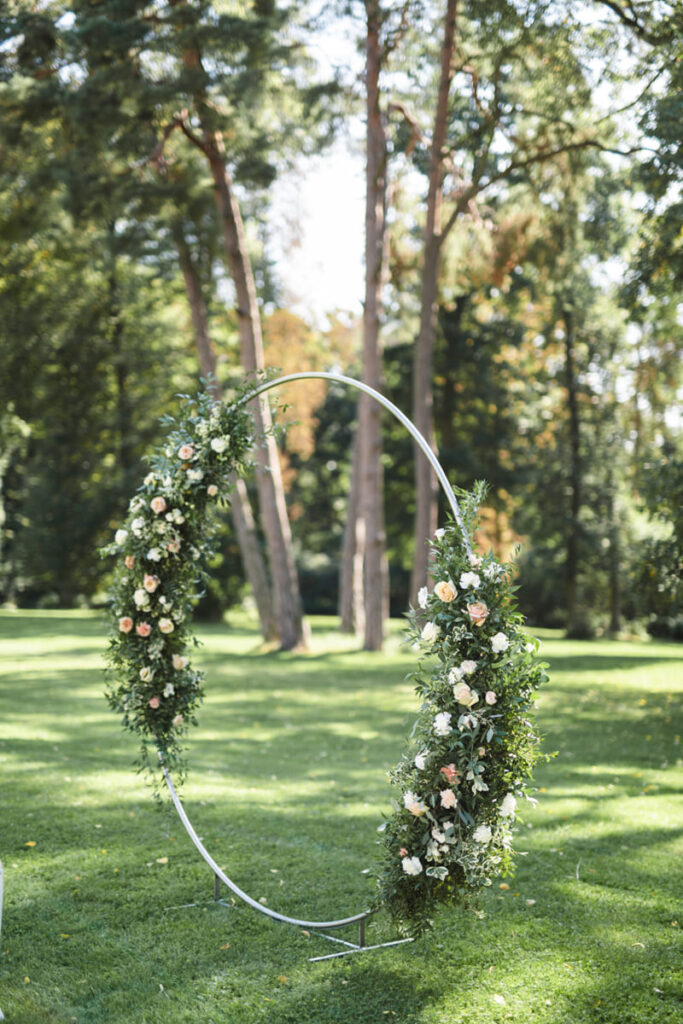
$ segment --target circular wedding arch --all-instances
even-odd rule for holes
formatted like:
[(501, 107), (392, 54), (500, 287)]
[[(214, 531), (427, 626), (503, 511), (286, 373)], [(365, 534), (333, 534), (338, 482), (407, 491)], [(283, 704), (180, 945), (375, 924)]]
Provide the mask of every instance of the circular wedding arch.
[[(214, 874), (214, 902), (223, 902), (220, 898), (220, 885), (224, 885), (242, 901), (262, 914), (279, 922), (317, 931), (332, 930), (355, 924), (359, 925), (359, 942), (353, 943), (329, 935), (323, 936), (348, 948), (342, 952), (309, 959), (316, 961), (399, 944), (413, 940), (404, 938), (368, 946), (365, 941), (365, 923), (375, 911), (365, 910), (349, 917), (325, 921), (312, 921), (287, 916), (271, 909), (249, 896), (223, 871), (205, 847), (196, 832), (180, 800), (168, 770), (159, 751), (162, 770), (173, 804), (184, 827), (193, 844)], [(467, 553), (472, 554), (469, 538), (465, 529), (457, 499), (445, 473), (429, 443), (408, 417), (393, 403), (374, 388), (352, 377), (325, 371), (311, 371), (291, 374), (263, 382), (240, 399), (240, 404), (245, 404), (274, 388), (291, 382), (310, 379), (320, 379), (347, 386), (368, 395), (391, 413), (409, 432), (432, 466), (460, 530)]]

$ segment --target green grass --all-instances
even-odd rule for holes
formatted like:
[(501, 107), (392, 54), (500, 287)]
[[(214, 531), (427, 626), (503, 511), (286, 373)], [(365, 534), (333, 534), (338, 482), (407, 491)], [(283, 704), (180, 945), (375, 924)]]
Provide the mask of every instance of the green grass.
[[(311, 965), (306, 958), (333, 950), (324, 938), (271, 922), (244, 905), (173, 909), (212, 896), (212, 879), (174, 815), (157, 810), (143, 781), (131, 771), (137, 744), (105, 706), (102, 694), (103, 625), (98, 617), (84, 612), (0, 613), (0, 854), (5, 870), (5, 900), (0, 961), (0, 1006), (12, 1024), (234, 1024), (355, 1024), (490, 1024), (507, 1021), (555, 1024), (665, 1024), (683, 1020), (681, 965), (681, 692), (683, 681), (683, 648), (666, 643), (571, 642), (543, 633), (552, 678), (538, 702), (545, 747), (559, 755), (538, 771), (539, 805), (525, 812), (517, 840), (520, 866), (507, 891), (496, 884), (482, 897), (478, 912), (452, 909), (440, 913), (432, 933), (413, 944)], [(398, 647), (399, 623), (385, 655), (358, 653), (323, 620), (318, 620), (310, 655), (263, 655), (249, 623), (203, 629), (208, 696), (188, 751), (191, 773), (183, 798), (200, 835), (233, 879), (269, 906), (298, 917), (342, 916), (362, 910), (369, 896), (377, 825), (390, 797), (385, 772), (401, 751), (417, 700), (404, 679), (414, 656)], [(369, 928), (369, 940), (392, 938), (391, 924), (380, 916)]]

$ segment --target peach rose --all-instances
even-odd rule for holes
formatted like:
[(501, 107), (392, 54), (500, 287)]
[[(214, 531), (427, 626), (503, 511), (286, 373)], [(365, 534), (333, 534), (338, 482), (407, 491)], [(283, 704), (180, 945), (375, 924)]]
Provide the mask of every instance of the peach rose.
[(167, 546), (168, 551), (175, 554), (179, 553), (181, 545), (180, 541), (176, 538), (168, 543)]
[(182, 444), (178, 450), (177, 454), (180, 459), (184, 461), (191, 460), (194, 456), (194, 447), (190, 444)]
[(133, 626), (133, 619), (129, 616), (125, 616), (119, 619), (119, 627), (120, 631), (127, 634), (132, 630)]
[(155, 514), (161, 514), (166, 510), (167, 506), (166, 500), (161, 496), (155, 496), (150, 503), (150, 507)]
[(207, 493), (209, 497), (215, 497), (218, 493), (218, 485), (212, 484), (207, 487)]
[(140, 622), (136, 627), (136, 633), (140, 636), (145, 638), (149, 636), (151, 632), (152, 628), (150, 624), (146, 622)]
[(127, 555), (124, 560), (125, 567), (129, 570), (133, 568), (135, 559), (133, 555)]
[(400, 857), (404, 857), (408, 856), (408, 850), (404, 847), (402, 847), (399, 852)]
[(178, 728), (183, 724), (184, 718), (182, 714), (177, 714), (173, 719), (172, 723), (174, 727)]
[(160, 700), (158, 696), (153, 696), (148, 702), (148, 704), (151, 708), (155, 709), (159, 708)]
[(454, 778), (459, 777), (460, 773), (455, 769), (455, 764), (450, 764), (442, 767), (440, 771), (446, 778), (450, 782), (452, 782)]
[(467, 610), (472, 623), (476, 626), (482, 626), (486, 620), (488, 613), (488, 606), (483, 602), (476, 602), (467, 606)]
[(439, 581), (434, 588), (434, 592), (440, 600), (446, 603), (452, 602), (457, 595), (457, 590), (450, 581)]
[(149, 593), (154, 593), (159, 586), (161, 581), (157, 575), (145, 574), (143, 582), (144, 589)]

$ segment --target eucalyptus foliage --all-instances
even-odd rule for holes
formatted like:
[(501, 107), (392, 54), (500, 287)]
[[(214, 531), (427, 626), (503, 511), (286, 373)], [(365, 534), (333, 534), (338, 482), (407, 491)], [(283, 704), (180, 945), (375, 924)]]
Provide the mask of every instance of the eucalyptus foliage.
[[(544, 663), (536, 659), (538, 643), (523, 630), (523, 618), (516, 608), (511, 566), (499, 564), (491, 554), (469, 553), (459, 526), (453, 522), (437, 532), (432, 545), (432, 589), (423, 588), (418, 597), (419, 608), (409, 611), (410, 639), (421, 654), (413, 679), (422, 702), (409, 747), (390, 775), (402, 795), (389, 819), (380, 827), (385, 854), (378, 887), (377, 905), (385, 905), (403, 929), (418, 934), (430, 926), (430, 916), (438, 903), (462, 900), (512, 868), (512, 828), (519, 799), (529, 798), (525, 787), (540, 756), (539, 741), (530, 717), (535, 691), (547, 678)], [(485, 487), (478, 484), (471, 494), (461, 492), (464, 530), (471, 543)]]

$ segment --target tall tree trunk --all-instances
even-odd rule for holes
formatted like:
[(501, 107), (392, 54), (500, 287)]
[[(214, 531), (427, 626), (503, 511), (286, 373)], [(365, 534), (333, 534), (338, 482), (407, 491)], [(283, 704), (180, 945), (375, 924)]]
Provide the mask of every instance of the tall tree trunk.
[[(265, 563), (262, 556), (250, 501), (244, 480), (236, 474), (232, 474), (233, 498), (231, 505), (232, 516), (244, 568), (257, 607), (263, 638), (270, 643), (279, 639), (272, 598), (272, 594)], [(216, 358), (209, 331), (207, 312), (199, 277), (190, 249), (181, 227), (177, 224), (174, 235), (192, 318), (194, 338), (202, 374), (210, 382), (209, 387), (216, 400), (221, 398), (221, 390), (216, 374)]]
[(566, 548), (565, 577), (567, 620), (567, 631), (570, 636), (576, 630), (578, 609), (578, 586), (579, 540), (580, 526), (579, 519), (582, 502), (582, 470), (580, 454), (580, 428), (577, 392), (577, 378), (575, 362), (575, 343), (574, 316), (572, 310), (566, 309), (561, 312), (565, 328), (565, 378), (569, 415), (570, 460), (569, 465), (569, 482), (570, 504)]
[(619, 526), (615, 490), (614, 471), (610, 465), (608, 476), (608, 501), (609, 547), (608, 551), (609, 563), (609, 581), (610, 617), (609, 632), (614, 635), (619, 634), (621, 627), (621, 602)]
[(342, 632), (364, 636), (365, 620), (363, 574), (363, 557), (365, 546), (364, 530), (366, 525), (359, 513), (359, 460), (358, 455), (359, 439), (356, 431), (352, 450), (350, 490), (342, 546), (339, 585), (339, 604), (340, 626)]
[[(437, 312), (437, 287), (442, 235), (441, 212), (444, 169), (444, 150), (446, 135), (449, 93), (453, 74), (457, 0), (447, 0), (441, 53), (440, 76), (430, 154), (429, 180), (421, 287), (421, 301), (419, 333), (415, 349), (413, 380), (413, 421), (435, 452), (433, 421), (433, 358)], [(414, 557), (410, 591), (412, 604), (416, 603), (418, 590), (426, 583), (428, 566), (428, 539), (432, 537), (437, 525), (438, 505), (438, 484), (430, 463), (415, 444), (415, 468), (416, 510), (414, 530)]]
[[(263, 527), (267, 542), (274, 593), (275, 613), (282, 649), (292, 649), (308, 642), (292, 548), (291, 532), (287, 514), (278, 453), (272, 430), (272, 420), (267, 398), (261, 395), (251, 403), (256, 427), (264, 442), (256, 447), (257, 481)], [(204, 142), (214, 185), (214, 193), (220, 216), (227, 260), (236, 290), (242, 363), (246, 373), (256, 373), (264, 368), (263, 342), (255, 288), (240, 211), (217, 136), (205, 128)]]
[[(380, 39), (382, 12), (379, 4), (374, 1), (366, 3), (367, 25), (366, 50), (366, 145), (365, 294), (363, 324), (363, 381), (375, 389), (381, 389), (381, 364), (380, 327), (382, 312), (382, 294), (386, 262), (385, 236), (386, 214), (386, 168), (387, 158), (386, 135), (380, 103), (380, 74), (382, 63), (382, 45)], [(383, 474), (381, 462), (381, 411), (379, 405), (368, 396), (362, 394), (359, 403), (358, 449), (359, 465), (359, 512), (364, 524), (365, 543), (364, 562), (365, 617), (364, 632), (364, 650), (378, 650), (382, 647), (388, 585), (386, 560), (383, 497)]]
[[(242, 364), (245, 371), (254, 374), (264, 369), (263, 341), (256, 291), (241, 214), (227, 165), (222, 137), (214, 125), (214, 114), (203, 92), (199, 88), (193, 97), (201, 129), (201, 139), (195, 135), (185, 114), (181, 114), (178, 123), (188, 138), (206, 157), (212, 177), (214, 196), (220, 220), (227, 265), (235, 286)], [(272, 420), (267, 397), (263, 394), (251, 402), (256, 428), (262, 439), (255, 452), (258, 469), (256, 476), (262, 522), (268, 550), (276, 620), (282, 649), (288, 650), (307, 644), (309, 637), (308, 627), (304, 617), (292, 546), (291, 530), (288, 520), (278, 452), (272, 432)], [(184, 65), (190, 73), (203, 72), (201, 53), (195, 44), (187, 47), (183, 54)], [(187, 0), (174, 0), (182, 6), (188, 6)]]

